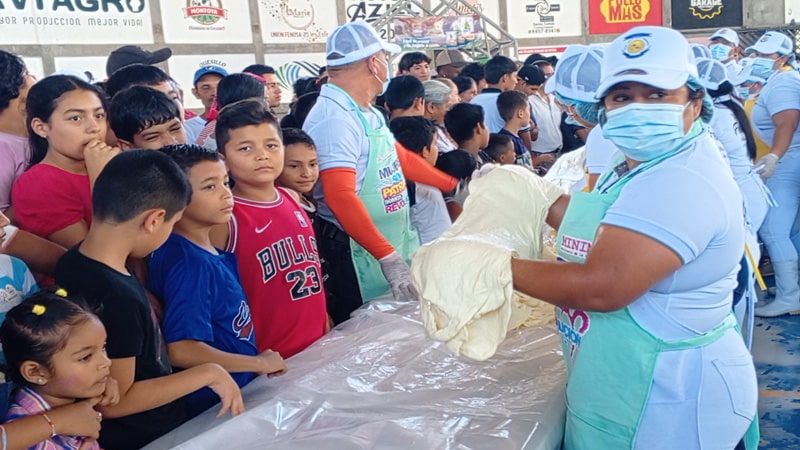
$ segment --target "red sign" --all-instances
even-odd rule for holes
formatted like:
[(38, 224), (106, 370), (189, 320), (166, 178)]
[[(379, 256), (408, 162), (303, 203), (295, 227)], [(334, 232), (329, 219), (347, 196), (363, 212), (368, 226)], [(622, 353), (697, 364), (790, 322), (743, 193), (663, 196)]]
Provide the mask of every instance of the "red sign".
[(589, 16), (590, 34), (599, 34), (622, 33), (633, 27), (643, 25), (654, 25), (659, 26), (663, 25), (662, 10), (662, 0), (591, 0), (589, 4)]

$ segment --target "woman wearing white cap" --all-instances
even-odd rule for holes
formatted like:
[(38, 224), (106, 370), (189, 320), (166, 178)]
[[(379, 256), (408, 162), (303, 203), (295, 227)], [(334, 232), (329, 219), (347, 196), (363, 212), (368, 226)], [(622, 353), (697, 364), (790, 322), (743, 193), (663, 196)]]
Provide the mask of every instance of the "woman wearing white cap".
[(735, 31), (729, 28), (722, 28), (714, 33), (709, 39), (709, 49), (711, 53), (711, 58), (721, 62), (726, 68), (729, 77), (733, 77), (740, 72), (741, 68), (738, 62), (741, 52), (739, 36)]
[[(709, 126), (725, 151), (735, 179), (742, 193), (747, 221), (747, 247), (749, 263), (742, 268), (752, 274), (760, 257), (757, 233), (769, 208), (773, 203), (771, 194), (754, 168), (753, 160), (756, 154), (756, 143), (749, 120), (742, 105), (732, 97), (734, 87), (732, 82), (728, 79), (726, 67), (719, 61), (702, 58), (697, 60), (697, 67), (701, 83), (713, 100), (714, 104), (714, 114)], [(741, 325), (747, 302), (741, 302), (736, 306), (737, 318)], [(754, 279), (751, 275), (747, 286), (742, 286), (741, 293), (754, 293)], [(753, 323), (750, 319), (748, 326)]]
[(794, 50), (791, 38), (781, 33), (772, 31), (766, 33), (746, 51), (754, 53), (753, 73), (767, 80), (752, 112), (752, 121), (756, 132), (770, 147), (770, 152), (761, 157), (755, 165), (760, 168), (759, 173), (775, 197), (777, 205), (769, 210), (759, 232), (769, 254), (775, 275), (776, 297), (771, 303), (756, 309), (756, 316), (767, 317), (800, 313), (800, 276), (798, 272), (800, 241), (798, 215), (800, 211), (800, 104), (800, 74), (793, 70), (781, 70), (794, 62)]
[(558, 229), (559, 263), (512, 259), (514, 288), (558, 306), (556, 316), (567, 362), (568, 375), (565, 449), (733, 449), (747, 432), (747, 447), (757, 445), (757, 382), (752, 360), (737, 330), (731, 311), (732, 293), (744, 247), (745, 228), (741, 194), (713, 138), (705, 129), (713, 108), (697, 78), (697, 71), (686, 39), (676, 31), (660, 27), (635, 27), (616, 39), (605, 52), (597, 98), (602, 99), (601, 124), (604, 135), (624, 153), (590, 193), (578, 192), (553, 204), (547, 221)]
[(555, 69), (554, 75), (550, 78), (545, 86), (546, 93), (555, 95), (556, 102), (562, 106), (567, 114), (581, 125), (591, 130), (588, 135), (586, 142), (586, 167), (588, 175), (588, 188), (593, 189), (599, 176), (607, 167), (618, 150), (614, 144), (603, 136), (600, 126), (596, 128), (598, 108), (594, 98), (596, 90), (600, 83), (601, 63), (603, 56), (603, 48), (599, 46), (569, 45), (564, 53)]

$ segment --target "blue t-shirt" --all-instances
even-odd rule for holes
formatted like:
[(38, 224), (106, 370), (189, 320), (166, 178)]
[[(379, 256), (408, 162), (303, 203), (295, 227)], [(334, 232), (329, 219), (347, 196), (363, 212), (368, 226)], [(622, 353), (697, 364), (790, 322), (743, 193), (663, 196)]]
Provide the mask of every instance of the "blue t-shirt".
[(529, 168), (533, 168), (530, 153), (525, 144), (522, 138), (504, 128), (497, 133), (499, 134), (509, 136), (514, 146), (514, 151), (516, 156), (515, 163)]
[(499, 113), (497, 106), (497, 99), (501, 93), (500, 89), (492, 88), (485, 89), (471, 100), (470, 103), (478, 105), (482, 107), (484, 111), (484, 126), (488, 129), (490, 133), (497, 133), (504, 127), (505, 123)]
[[(771, 118), (776, 114), (788, 110), (800, 110), (800, 74), (794, 70), (778, 72), (771, 76), (759, 96), (753, 109), (751, 121), (758, 136), (768, 145), (772, 146), (776, 127)], [(800, 127), (798, 127), (792, 138), (789, 151), (800, 148)]]
[(729, 168), (712, 137), (705, 131), (679, 153), (633, 176), (623, 188), (618, 198), (608, 210), (601, 223), (627, 229), (647, 236), (670, 248), (684, 262), (680, 268), (656, 284), (645, 294), (629, 306), (633, 315), (642, 326), (657, 336), (669, 340), (683, 338), (704, 332), (719, 324), (732, 309), (732, 297), (740, 262), (744, 254), (745, 224), (742, 196)]
[[(153, 294), (164, 302), (165, 308), (162, 330), (166, 344), (183, 340), (191, 340), (203, 342), (216, 349), (229, 353), (253, 356), (258, 354), (249, 307), (238, 277), (238, 271), (234, 255), (220, 251), (216, 256), (177, 234), (172, 234), (164, 244), (152, 254), (150, 262), (148, 287)], [(190, 415), (196, 415), (220, 400), (210, 389), (205, 388), (187, 396)], [(255, 373), (231, 373), (233, 378), (241, 388), (255, 378)]]

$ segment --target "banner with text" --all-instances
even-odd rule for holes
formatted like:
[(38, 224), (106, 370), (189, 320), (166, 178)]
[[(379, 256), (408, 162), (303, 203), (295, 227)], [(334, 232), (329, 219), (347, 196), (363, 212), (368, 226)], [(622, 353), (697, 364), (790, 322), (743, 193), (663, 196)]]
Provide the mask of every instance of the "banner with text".
[(160, 0), (160, 5), (164, 34), (164, 38), (167, 43), (209, 44), (222, 43), (252, 43), (251, 21), (248, 0)]
[(51, 44), (146, 44), (154, 42), (150, 9), (147, 0), (0, 0), (0, 45)]
[(622, 33), (633, 27), (643, 25), (652, 25), (659, 26), (663, 25), (662, 6), (662, 0), (602, 0), (589, 2), (589, 18), (590, 34), (599, 34)]
[(328, 36), (338, 25), (335, 3), (328, 0), (259, 0), (259, 12), (263, 41), (267, 44), (294, 44), (325, 43)]
[(395, 17), (393, 21), (394, 37), (393, 41), (404, 49), (455, 48), (465, 47), (482, 42), (484, 38), (480, 17), (477, 13), (472, 15), (464, 15), (401, 17)]
[(743, 9), (742, 0), (673, 0), (671, 5), (672, 11), (672, 27), (681, 30), (729, 27), (740, 27), (743, 23)]
[(581, 0), (507, 0), (508, 32), (518, 39), (572, 36), (580, 36), (582, 33)]

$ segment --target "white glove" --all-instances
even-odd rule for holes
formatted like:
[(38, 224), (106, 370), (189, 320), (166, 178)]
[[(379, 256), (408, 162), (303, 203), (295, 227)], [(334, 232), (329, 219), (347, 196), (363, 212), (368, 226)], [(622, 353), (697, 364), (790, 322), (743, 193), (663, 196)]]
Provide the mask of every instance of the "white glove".
[(456, 203), (461, 206), (463, 206), (463, 204), (469, 194), (468, 183), (466, 179), (460, 179), (452, 195), (448, 196), (448, 201)]
[(379, 260), (383, 274), (390, 285), (395, 300), (402, 301), (414, 301), (418, 300), (418, 293), (415, 287), (411, 284), (410, 275), (410, 269), (408, 265), (400, 256), (397, 252), (393, 252)]
[(780, 158), (776, 154), (772, 153), (767, 153), (756, 162), (756, 166), (755, 168), (757, 172), (761, 177), (764, 182), (773, 175), (777, 167)]

